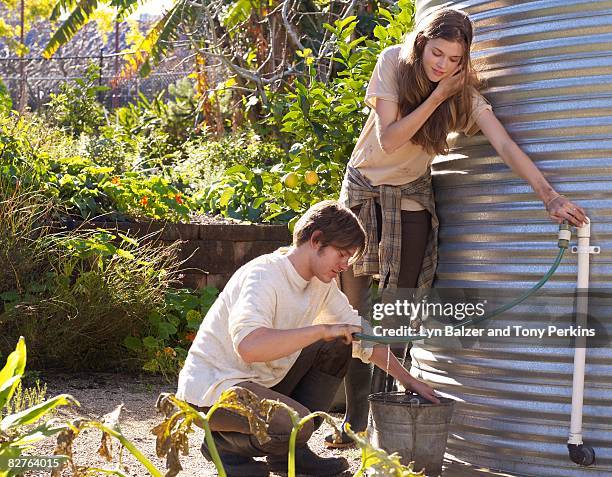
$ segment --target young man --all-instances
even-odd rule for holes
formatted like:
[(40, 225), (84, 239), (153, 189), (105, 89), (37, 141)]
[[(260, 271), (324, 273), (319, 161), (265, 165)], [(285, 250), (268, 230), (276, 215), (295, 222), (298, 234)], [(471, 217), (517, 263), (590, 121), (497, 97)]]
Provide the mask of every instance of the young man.
[[(351, 258), (361, 254), (365, 245), (365, 233), (356, 216), (348, 209), (333, 201), (325, 201), (312, 206), (295, 225), (292, 247), (256, 258), (239, 269), (232, 277), (203, 321), (179, 377), (177, 396), (200, 409), (207, 410), (220, 396), (222, 392), (234, 386), (244, 387), (262, 398), (282, 400), (303, 416), (315, 410), (327, 411), (347, 369), (351, 355), (386, 368), (388, 355), (385, 347), (367, 347), (353, 341), (352, 333), (361, 331), (361, 320), (337, 286), (335, 278), (349, 266)], [(228, 476), (256, 477), (269, 475), (269, 471), (286, 471), (288, 443), (292, 425), (287, 413), (276, 412), (269, 423), (270, 442), (262, 445), (250, 433), (247, 419), (228, 410), (218, 409), (211, 419), (211, 428)], [(349, 468), (345, 458), (320, 458), (307, 447), (307, 442), (317, 426), (311, 421), (297, 434), (296, 473), (317, 476), (332, 476)], [(431, 387), (413, 378), (391, 353), (388, 371), (406, 387), (433, 401), (438, 401)], [(207, 447), (203, 443), (202, 452), (210, 460)], [(267, 455), (267, 463), (252, 458)]]

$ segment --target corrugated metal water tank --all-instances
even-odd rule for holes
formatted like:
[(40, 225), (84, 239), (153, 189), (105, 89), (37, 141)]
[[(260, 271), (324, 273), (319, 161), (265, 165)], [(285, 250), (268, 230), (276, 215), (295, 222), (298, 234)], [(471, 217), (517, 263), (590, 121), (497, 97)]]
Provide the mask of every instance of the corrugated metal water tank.
[[(601, 246), (601, 254), (591, 256), (591, 286), (609, 288), (612, 275), (612, 1), (550, 0), (533, 1), (471, 0), (463, 2), (417, 1), (417, 18), (423, 17), (430, 8), (445, 4), (465, 9), (476, 24), (473, 57), (485, 61), (481, 74), (489, 83), (483, 92), (515, 141), (533, 159), (556, 189), (584, 207), (592, 220), (591, 244)], [(509, 342), (501, 348), (449, 349), (443, 346), (415, 347), (413, 354), (418, 370), (440, 390), (460, 398), (449, 440), (448, 453), (468, 462), (515, 474), (541, 477), (612, 476), (612, 353), (610, 347), (587, 349), (583, 440), (596, 450), (597, 464), (584, 469), (569, 460), (567, 451), (574, 349), (514, 346)], [(550, 221), (529, 185), (506, 167), (483, 136), (461, 139), (451, 156), (436, 159), (434, 184), (441, 225), (437, 287), (491, 287), (526, 290), (545, 274), (556, 255), (557, 225)], [(548, 287), (573, 290), (576, 278), (576, 256), (568, 252)], [(538, 313), (514, 309), (502, 316), (509, 324), (538, 321)], [(571, 313), (572, 305), (562, 304), (560, 313)], [(612, 333), (612, 319), (603, 324)]]

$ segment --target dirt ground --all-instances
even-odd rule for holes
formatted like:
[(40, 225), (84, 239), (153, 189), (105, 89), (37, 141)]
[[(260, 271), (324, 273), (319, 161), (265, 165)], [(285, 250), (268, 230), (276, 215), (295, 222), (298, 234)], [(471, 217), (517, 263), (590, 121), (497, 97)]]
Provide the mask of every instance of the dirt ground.
[[(161, 471), (165, 469), (165, 462), (155, 455), (155, 436), (149, 431), (163, 419), (155, 410), (155, 403), (160, 392), (175, 392), (174, 385), (159, 378), (148, 376), (133, 376), (96, 373), (97, 374), (46, 374), (41, 378), (48, 385), (47, 398), (64, 393), (70, 394), (80, 402), (80, 408), (64, 408), (58, 412), (57, 417), (71, 419), (78, 417), (97, 419), (110, 412), (119, 404), (124, 403), (120, 421), (121, 430)], [(97, 453), (102, 432), (95, 430), (86, 430), (77, 438), (74, 448), (74, 455), (76, 464), (108, 468), (117, 468), (117, 446), (113, 449), (114, 463), (105, 462)], [(181, 463), (184, 469), (178, 476), (193, 477), (211, 477), (217, 475), (212, 464), (208, 463), (200, 453), (199, 448), (204, 436), (202, 429), (197, 429), (189, 438), (191, 448), (189, 456), (181, 456)], [(311, 438), (309, 445), (317, 454), (327, 456), (342, 455), (348, 459), (351, 465), (350, 470), (344, 473), (341, 477), (353, 476), (359, 465), (359, 453), (356, 449), (330, 450), (323, 446), (323, 438), (332, 429), (325, 423)], [(455, 461), (446, 461), (443, 477), (520, 477), (515, 475), (494, 472)], [(125, 475), (136, 477), (144, 477), (148, 474), (140, 464), (128, 452), (124, 452), (121, 468)], [(35, 448), (32, 455), (52, 455), (55, 443), (49, 439)], [(25, 473), (26, 477), (49, 477), (50, 471), (32, 471)], [(340, 421), (342, 415), (334, 415)], [(287, 474), (271, 474), (275, 476), (283, 476)]]
[[(103, 374), (73, 375), (56, 374), (42, 376), (48, 387), (47, 398), (64, 393), (70, 394), (81, 404), (80, 408), (63, 409), (58, 413), (58, 417), (72, 419), (78, 416), (97, 420), (120, 404), (124, 404), (120, 421), (122, 432), (162, 471), (166, 463), (155, 455), (155, 436), (149, 431), (162, 421), (162, 416), (156, 413), (155, 405), (158, 395), (162, 392), (175, 392), (174, 386), (162, 380), (148, 376), (138, 376)], [(117, 465), (117, 449), (114, 449), (115, 460), (112, 464), (105, 461), (96, 453), (100, 443), (101, 432), (96, 430), (87, 430), (75, 440), (74, 455), (76, 464), (110, 468)], [(211, 477), (217, 475), (212, 464), (208, 463), (200, 453), (199, 448), (204, 436), (204, 431), (198, 428), (189, 438), (191, 448), (189, 456), (181, 456), (181, 464), (184, 470), (178, 475), (188, 477)], [(350, 477), (357, 470), (359, 461), (359, 453), (356, 449), (345, 450), (341, 452), (328, 450), (322, 445), (323, 438), (331, 428), (324, 424), (310, 440), (310, 447), (320, 455), (344, 455), (351, 463), (352, 472), (343, 474)], [(128, 452), (124, 452), (123, 464), (128, 468), (122, 467), (128, 476), (141, 477), (148, 475), (142, 466)], [(55, 442), (50, 442), (37, 446), (36, 455), (52, 455)], [(49, 476), (49, 471), (29, 471), (27, 477)], [(271, 474), (276, 476), (285, 474)]]

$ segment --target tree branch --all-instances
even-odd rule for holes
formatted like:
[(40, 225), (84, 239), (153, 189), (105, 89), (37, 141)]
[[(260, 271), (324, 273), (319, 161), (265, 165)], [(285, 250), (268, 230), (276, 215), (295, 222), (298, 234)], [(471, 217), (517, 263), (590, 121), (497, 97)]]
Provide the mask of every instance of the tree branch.
[(293, 27), (290, 23), (288, 18), (289, 4), (290, 0), (284, 0), (283, 7), (281, 12), (284, 25), (288, 33), (289, 37), (296, 48), (300, 50), (304, 50), (305, 49), (300, 40)]

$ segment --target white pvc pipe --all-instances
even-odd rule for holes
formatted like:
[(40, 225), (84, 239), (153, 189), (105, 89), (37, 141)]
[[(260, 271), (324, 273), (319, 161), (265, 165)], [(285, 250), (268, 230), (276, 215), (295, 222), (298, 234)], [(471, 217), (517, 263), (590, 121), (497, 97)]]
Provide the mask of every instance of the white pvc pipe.
[[(586, 337), (577, 337), (575, 344), (571, 417), (568, 444), (583, 445), (582, 433), (585, 367), (586, 351)], [(589, 287), (590, 234), (590, 222), (586, 222), (582, 227), (577, 229), (578, 244), (577, 275), (576, 325), (585, 327), (588, 313), (588, 300), (587, 291)]]

